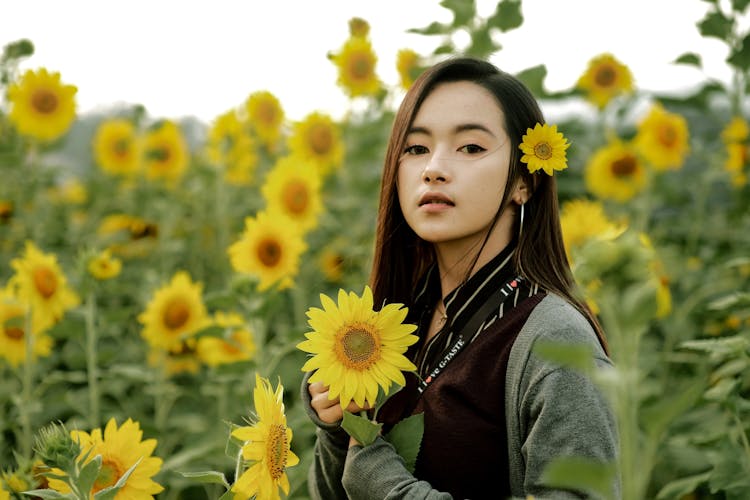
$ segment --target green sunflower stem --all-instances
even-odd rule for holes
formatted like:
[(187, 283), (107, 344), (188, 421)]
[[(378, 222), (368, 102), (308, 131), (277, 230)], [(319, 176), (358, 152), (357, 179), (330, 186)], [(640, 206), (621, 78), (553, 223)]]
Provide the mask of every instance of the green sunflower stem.
[(24, 339), (25, 343), (25, 358), (23, 367), (21, 400), (19, 409), (22, 431), (22, 440), (21, 447), (22, 455), (25, 459), (30, 460), (32, 455), (33, 435), (31, 421), (32, 388), (34, 373), (34, 358), (33, 354), (34, 346), (34, 337), (32, 331), (32, 308), (29, 307), (25, 319)]
[(86, 353), (89, 403), (89, 422), (92, 429), (98, 427), (100, 423), (100, 413), (98, 379), (99, 375), (98, 370), (97, 339), (97, 334), (95, 321), (96, 313), (96, 305), (94, 293), (90, 293), (87, 297), (85, 312), (86, 342)]

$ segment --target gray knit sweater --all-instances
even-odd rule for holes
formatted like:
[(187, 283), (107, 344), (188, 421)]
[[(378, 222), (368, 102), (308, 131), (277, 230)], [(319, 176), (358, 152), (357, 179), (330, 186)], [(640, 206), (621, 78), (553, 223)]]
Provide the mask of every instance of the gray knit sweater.
[[(536, 499), (594, 498), (581, 491), (554, 489), (543, 483), (542, 474), (545, 467), (552, 459), (559, 457), (582, 457), (611, 463), (616, 461), (618, 449), (616, 424), (607, 401), (598, 388), (588, 377), (574, 370), (557, 365), (532, 353), (533, 344), (540, 340), (589, 345), (594, 353), (594, 361), (599, 369), (607, 369), (611, 364), (586, 319), (558, 295), (548, 294), (534, 309), (519, 333), (510, 353), (506, 378), (506, 417), (511, 489), (514, 498), (524, 498), (531, 494)], [(370, 446), (348, 448), (349, 437), (338, 424), (327, 424), (318, 419), (311, 407), (307, 384), (308, 374), (303, 382), (301, 394), (310, 417), (318, 427), (314, 459), (308, 475), (309, 492), (313, 498), (327, 500), (347, 499), (364, 500), (401, 499), (450, 500), (451, 495), (433, 489), (429, 483), (421, 481), (409, 472), (393, 447), (380, 437)], [(613, 498), (620, 498), (619, 478), (611, 486)]]

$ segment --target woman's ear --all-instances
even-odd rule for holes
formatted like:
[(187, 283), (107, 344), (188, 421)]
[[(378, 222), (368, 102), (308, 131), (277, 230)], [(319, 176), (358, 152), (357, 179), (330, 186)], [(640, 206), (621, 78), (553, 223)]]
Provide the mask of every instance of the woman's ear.
[(526, 181), (522, 176), (518, 180), (511, 196), (511, 198), (516, 204), (521, 205), (525, 204), (529, 199), (531, 195), (531, 190), (530, 190)]

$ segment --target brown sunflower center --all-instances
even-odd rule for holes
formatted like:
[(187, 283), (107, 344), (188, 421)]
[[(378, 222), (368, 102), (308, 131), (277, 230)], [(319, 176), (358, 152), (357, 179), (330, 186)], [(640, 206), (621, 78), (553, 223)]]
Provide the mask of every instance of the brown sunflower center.
[(102, 465), (93, 487), (95, 493), (96, 492), (113, 485), (120, 479), (124, 471), (119, 462), (109, 457), (104, 457), (102, 461)]
[(333, 135), (330, 127), (321, 124), (311, 127), (309, 134), (309, 145), (316, 154), (321, 155), (328, 153), (331, 150), (333, 142)]
[(114, 155), (120, 158), (127, 156), (130, 150), (130, 141), (126, 138), (119, 138), (113, 142), (112, 149)]
[(273, 480), (277, 481), (282, 477), (286, 464), (289, 445), (285, 426), (279, 424), (270, 426), (267, 444), (266, 453), (268, 470)]
[(283, 195), (284, 206), (292, 213), (297, 215), (302, 214), (306, 211), (309, 203), (309, 194), (306, 184), (300, 181), (292, 181), (286, 184)]
[(534, 147), (534, 153), (536, 157), (544, 160), (549, 160), (552, 156), (553, 149), (549, 143), (545, 142), (539, 142)]
[(47, 299), (54, 295), (58, 286), (57, 278), (54, 272), (52, 272), (48, 267), (37, 267), (32, 273), (34, 284), (38, 292), (46, 299)]
[(675, 129), (671, 126), (666, 125), (659, 128), (657, 134), (658, 140), (663, 146), (667, 148), (671, 148), (675, 146), (677, 142), (677, 133)]
[(169, 148), (165, 146), (150, 149), (148, 156), (154, 161), (163, 165), (167, 163), (171, 156), (171, 152)]
[(33, 108), (38, 112), (44, 114), (51, 114), (58, 108), (58, 99), (56, 94), (47, 90), (41, 89), (33, 93), (31, 100)]
[(273, 103), (269, 102), (263, 102), (258, 105), (257, 114), (258, 120), (262, 123), (267, 125), (271, 125), (275, 123), (277, 119), (277, 112), (276, 107)]
[(257, 257), (265, 267), (274, 267), (280, 262), (282, 255), (282, 250), (281, 246), (277, 240), (270, 238), (266, 238), (259, 243), (257, 247)]
[(612, 86), (615, 82), (616, 78), (616, 72), (613, 67), (606, 65), (608, 66), (603, 66), (596, 71), (594, 79), (597, 85), (601, 87), (608, 87)]
[(364, 323), (354, 323), (346, 326), (344, 332), (336, 346), (339, 355), (339, 359), (349, 368), (353, 368), (359, 370), (367, 369), (379, 359), (380, 346), (372, 326)]
[(631, 155), (626, 155), (622, 157), (615, 160), (611, 163), (611, 170), (612, 174), (616, 177), (628, 177), (632, 176), (635, 172), (637, 168), (637, 161), (635, 157)]
[(4, 328), (4, 332), (6, 337), (12, 340), (19, 340), (23, 339), (24, 335), (24, 330), (17, 326), (10, 326)]
[(171, 330), (175, 330), (185, 325), (190, 316), (190, 309), (184, 300), (178, 298), (170, 301), (164, 311), (163, 317), (164, 325)]
[(350, 66), (351, 74), (354, 79), (359, 80), (363, 80), (368, 79), (372, 72), (372, 66), (371, 62), (369, 58), (363, 55), (354, 58)]

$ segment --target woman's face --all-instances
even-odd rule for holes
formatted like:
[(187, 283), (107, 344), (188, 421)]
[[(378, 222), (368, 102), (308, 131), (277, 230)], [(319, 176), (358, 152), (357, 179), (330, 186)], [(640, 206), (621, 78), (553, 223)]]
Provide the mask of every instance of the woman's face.
[[(406, 143), (398, 168), (398, 195), (401, 208), (407, 222), (420, 238), (439, 245), (450, 245), (468, 250), (483, 240), (499, 208), (509, 173), (510, 141), (504, 128), (504, 115), (493, 95), (481, 86), (471, 82), (463, 81), (440, 84), (426, 97), (417, 113), (407, 136)], [(493, 230), (510, 233), (512, 214), (505, 214)]]

